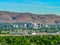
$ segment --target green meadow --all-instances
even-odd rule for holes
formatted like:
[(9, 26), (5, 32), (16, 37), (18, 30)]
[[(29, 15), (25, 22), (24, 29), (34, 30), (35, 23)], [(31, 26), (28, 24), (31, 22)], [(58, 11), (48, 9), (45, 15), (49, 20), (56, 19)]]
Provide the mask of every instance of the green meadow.
[(60, 36), (58, 35), (42, 35), (38, 36), (0, 36), (0, 45), (60, 45)]

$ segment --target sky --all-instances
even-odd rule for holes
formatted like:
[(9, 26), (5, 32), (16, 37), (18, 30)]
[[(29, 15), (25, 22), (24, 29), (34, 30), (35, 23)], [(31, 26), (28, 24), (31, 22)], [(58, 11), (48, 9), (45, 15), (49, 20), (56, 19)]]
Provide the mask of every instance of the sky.
[(0, 11), (5, 11), (18, 12), (27, 12), (37, 14), (55, 14), (60, 15), (60, 0), (0, 0)]

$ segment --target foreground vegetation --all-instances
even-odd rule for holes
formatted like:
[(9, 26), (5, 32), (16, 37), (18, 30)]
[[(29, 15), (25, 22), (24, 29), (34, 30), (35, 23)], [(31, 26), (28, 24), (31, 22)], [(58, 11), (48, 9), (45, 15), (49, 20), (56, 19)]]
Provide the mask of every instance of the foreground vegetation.
[(60, 45), (60, 36), (58, 35), (42, 35), (38, 36), (0, 36), (0, 45)]

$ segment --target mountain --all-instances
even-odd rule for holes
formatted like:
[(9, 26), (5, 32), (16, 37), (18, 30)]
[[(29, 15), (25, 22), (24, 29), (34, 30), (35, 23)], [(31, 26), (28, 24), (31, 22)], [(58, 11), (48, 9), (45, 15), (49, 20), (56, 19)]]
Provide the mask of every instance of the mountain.
[(37, 14), (27, 13), (29, 12), (25, 13), (19, 13), (6, 11), (0, 11), (0, 22), (12, 22), (10, 23), (19, 22), (31, 22), (36, 23), (34, 22), (39, 23), (60, 23), (60, 16), (59, 16), (55, 14)]

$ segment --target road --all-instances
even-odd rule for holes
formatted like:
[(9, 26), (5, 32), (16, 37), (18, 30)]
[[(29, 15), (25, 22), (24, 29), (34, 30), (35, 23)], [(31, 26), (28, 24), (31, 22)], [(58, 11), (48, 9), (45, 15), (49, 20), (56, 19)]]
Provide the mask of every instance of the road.
[(17, 35), (16, 33), (16, 35), (4, 34), (0, 34), (0, 36), (35, 36), (46, 35), (60, 35), (60, 33), (40, 33), (36, 34), (32, 34), (34, 35), (30, 34), (24, 35), (26, 34), (22, 35)]

